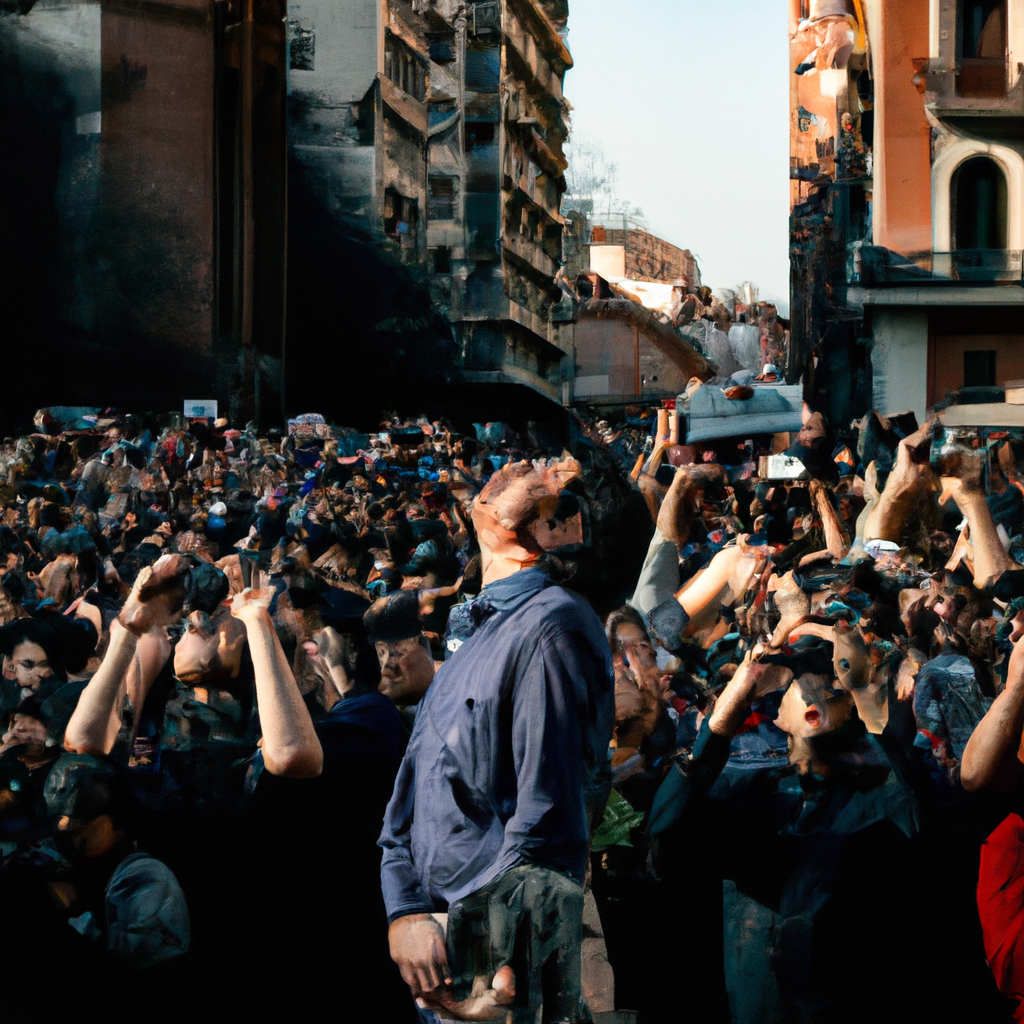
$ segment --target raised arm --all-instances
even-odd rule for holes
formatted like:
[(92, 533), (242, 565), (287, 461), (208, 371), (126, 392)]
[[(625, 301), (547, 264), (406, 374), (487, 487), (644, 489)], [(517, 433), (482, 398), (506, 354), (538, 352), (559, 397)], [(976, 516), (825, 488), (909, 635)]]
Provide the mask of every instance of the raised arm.
[(64, 746), (67, 751), (78, 754), (107, 755), (114, 746), (121, 724), (121, 714), (127, 687), (127, 677), (136, 657), (138, 637), (115, 621), (112, 625), (109, 645), (99, 668), (85, 687), (65, 731)]
[(974, 730), (965, 748), (960, 767), (962, 786), (972, 792), (992, 787), (1004, 791), (1013, 790), (1019, 783), (1024, 770), (1017, 756), (1024, 729), (1024, 635), (1018, 625), (1015, 635), (1019, 633), (1010, 659), (1006, 686)]
[(159, 672), (170, 648), (166, 638), (166, 627), (179, 616), (185, 596), (185, 582), (189, 569), (187, 559), (179, 555), (162, 556), (154, 565), (141, 570), (118, 619), (112, 626), (109, 646), (99, 669), (86, 686), (65, 731), (65, 749), (75, 753), (106, 755), (112, 750), (120, 728), (124, 696), (128, 692), (129, 680), (135, 678), (134, 695), (139, 711), (148, 687)]
[(698, 800), (711, 789), (727, 762), (732, 738), (749, 715), (752, 703), (756, 698), (788, 684), (792, 678), (792, 671), (779, 665), (767, 665), (755, 660), (761, 653), (759, 647), (749, 652), (715, 703), (714, 710), (702, 726), (689, 760), (677, 760), (663, 782), (655, 798), (648, 821), (650, 835), (658, 835), (674, 827), (683, 817), (694, 800)]
[(966, 520), (973, 565), (972, 569), (974, 585), (981, 590), (995, 583), (1004, 572), (1016, 567), (1003, 546), (980, 483), (964, 477), (942, 476), (943, 491), (939, 500), (941, 505), (951, 497)]
[(899, 442), (896, 461), (878, 501), (865, 519), (863, 541), (879, 539), (902, 544), (905, 529), (922, 496), (934, 487), (934, 477), (930, 468), (930, 455), (932, 423), (930, 422), (915, 433)]
[(321, 774), (323, 763), (323, 752), (312, 721), (280, 643), (269, 609), (273, 594), (272, 590), (247, 590), (233, 597), (231, 611), (245, 626), (254, 669), (254, 678), (263, 736), (262, 752), (266, 769), (273, 775), (295, 778), (312, 778)]

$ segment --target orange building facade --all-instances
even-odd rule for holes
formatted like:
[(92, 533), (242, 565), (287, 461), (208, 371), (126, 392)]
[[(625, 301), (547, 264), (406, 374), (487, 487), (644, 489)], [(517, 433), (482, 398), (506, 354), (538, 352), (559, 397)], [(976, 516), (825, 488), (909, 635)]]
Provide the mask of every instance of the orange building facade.
[(792, 245), (794, 323), (812, 402), (836, 416), (859, 415), (871, 407), (888, 414), (912, 408), (919, 416), (961, 387), (997, 386), (1024, 376), (1024, 291), (1021, 271), (1024, 225), (1024, 0), (792, 0), (790, 15), (792, 71)]

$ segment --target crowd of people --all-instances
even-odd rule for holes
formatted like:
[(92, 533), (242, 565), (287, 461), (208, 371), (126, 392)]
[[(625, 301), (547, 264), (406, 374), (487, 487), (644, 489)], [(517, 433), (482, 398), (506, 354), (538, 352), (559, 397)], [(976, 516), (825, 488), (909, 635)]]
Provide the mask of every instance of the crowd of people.
[(595, 899), (619, 1007), (637, 1012), (640, 1024), (732, 1021), (745, 1024), (1024, 1019), (1024, 543), (1024, 439), (994, 430), (961, 431), (873, 414), (846, 431), (809, 412), (799, 436), (674, 445), (653, 411), (632, 409), (623, 424), (577, 423), (570, 452), (497, 423), (460, 434), (446, 421), (388, 421), (359, 442), (313, 422), (288, 435), (216, 423), (127, 416), (66, 430), (42, 413), (35, 432), (0, 448), (0, 654), (0, 896), (11, 981), (2, 1001), (12, 1019), (51, 1019), (70, 1011), (157, 1019), (201, 1008), (233, 1020), (271, 1011), (298, 1020), (593, 1020), (581, 957), (583, 893)]

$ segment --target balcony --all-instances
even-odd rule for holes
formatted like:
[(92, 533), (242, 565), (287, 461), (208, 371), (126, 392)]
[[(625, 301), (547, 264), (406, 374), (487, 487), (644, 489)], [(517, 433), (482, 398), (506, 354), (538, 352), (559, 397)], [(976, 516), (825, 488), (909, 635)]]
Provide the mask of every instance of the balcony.
[(905, 256), (880, 247), (855, 244), (848, 249), (848, 277), (851, 284), (859, 284), (866, 287), (908, 284), (916, 285), (947, 284), (951, 282), (993, 284), (1024, 284), (1024, 268), (1021, 250), (997, 249), (963, 249), (950, 252), (921, 253)]
[(915, 77), (925, 94), (925, 103), (935, 116), (949, 124), (992, 139), (1019, 138), (1024, 117), (1024, 67), (1020, 63), (980, 58), (948, 60), (936, 58), (931, 60), (915, 60), (914, 64), (918, 71)]
[(1022, 279), (1022, 250), (980, 249), (963, 249), (952, 252), (932, 254), (932, 276), (944, 279), (963, 281), (977, 281), (987, 283), (1020, 283)]

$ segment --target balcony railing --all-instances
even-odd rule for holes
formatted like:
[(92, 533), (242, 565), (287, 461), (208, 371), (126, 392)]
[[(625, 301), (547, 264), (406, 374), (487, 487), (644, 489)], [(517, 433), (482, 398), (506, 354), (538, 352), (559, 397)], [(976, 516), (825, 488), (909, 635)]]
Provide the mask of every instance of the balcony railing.
[(1024, 283), (1024, 263), (1021, 250), (995, 249), (963, 249), (950, 252), (922, 253), (906, 256), (881, 247), (856, 244), (849, 249), (848, 275), (850, 282), (864, 285), (939, 284), (953, 281), (977, 283)]
[(1020, 64), (996, 59), (957, 59), (955, 63), (923, 58), (914, 61), (917, 76), (924, 91), (926, 105), (941, 116), (989, 116), (996, 113), (1018, 114), (1024, 111), (1024, 75)]
[(932, 275), (961, 281), (1002, 282), (1020, 282), (1022, 278), (1022, 250), (981, 249), (962, 249), (951, 252), (932, 254)]

